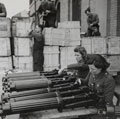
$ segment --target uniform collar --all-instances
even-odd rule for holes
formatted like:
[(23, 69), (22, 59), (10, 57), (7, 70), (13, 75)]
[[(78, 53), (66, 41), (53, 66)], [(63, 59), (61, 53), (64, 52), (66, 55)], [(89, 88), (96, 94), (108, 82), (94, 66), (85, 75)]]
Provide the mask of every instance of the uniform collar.
[(108, 72), (105, 71), (103, 71), (94, 77), (97, 79), (99, 79), (103, 78), (103, 76)]

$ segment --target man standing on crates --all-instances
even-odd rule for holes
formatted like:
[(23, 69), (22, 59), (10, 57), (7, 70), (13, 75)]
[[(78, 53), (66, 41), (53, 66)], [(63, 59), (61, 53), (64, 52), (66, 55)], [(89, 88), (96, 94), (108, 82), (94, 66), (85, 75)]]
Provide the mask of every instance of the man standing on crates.
[(87, 31), (86, 36), (100, 36), (101, 35), (99, 29), (99, 18), (97, 14), (93, 13), (92, 14), (89, 6), (85, 11), (85, 14), (88, 16), (87, 21), (88, 27)]
[(57, 27), (55, 26), (56, 18), (56, 13), (57, 11), (55, 5), (54, 0), (50, 0), (42, 2), (38, 10), (38, 11), (41, 15), (42, 17), (43, 15), (44, 26), (47, 27)]
[(4, 4), (2, 3), (0, 3), (0, 17), (6, 17), (7, 16), (7, 12)]

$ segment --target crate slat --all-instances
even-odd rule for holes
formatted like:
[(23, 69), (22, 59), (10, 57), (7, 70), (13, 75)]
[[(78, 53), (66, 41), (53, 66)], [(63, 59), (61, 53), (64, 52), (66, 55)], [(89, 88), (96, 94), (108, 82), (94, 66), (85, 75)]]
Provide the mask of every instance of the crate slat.
[(14, 37), (14, 44), (15, 52), (15, 56), (31, 56), (32, 54), (32, 39), (30, 38), (22, 38)]

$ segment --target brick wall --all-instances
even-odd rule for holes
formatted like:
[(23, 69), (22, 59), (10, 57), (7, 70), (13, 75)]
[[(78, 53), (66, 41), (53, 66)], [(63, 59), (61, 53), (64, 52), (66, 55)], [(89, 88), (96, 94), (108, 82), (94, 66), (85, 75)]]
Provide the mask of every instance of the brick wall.
[(87, 0), (82, 0), (81, 11), (81, 19), (82, 31), (84, 31), (84, 33), (87, 29), (87, 17), (84, 12), (86, 8), (90, 5), (90, 6), (92, 13), (97, 13), (99, 17), (100, 21), (100, 24), (99, 22), (100, 26), (100, 31), (102, 36), (106, 36), (106, 29), (107, 25), (106, 27), (107, 22), (106, 24), (107, 16), (107, 0), (89, 0), (91, 1)]
[(85, 11), (85, 10), (89, 5), (89, 0), (82, 0), (81, 3), (81, 30), (82, 32), (86, 32), (87, 30), (87, 17), (84, 11)]
[(117, 36), (120, 36), (120, 0), (117, 0)]
[[(95, 6), (96, 10), (95, 10), (99, 17), (100, 23), (99, 21), (100, 27), (100, 31), (102, 36), (106, 36), (107, 24), (107, 0), (96, 0), (96, 5)], [(94, 1), (94, 3), (95, 3), (95, 2)]]
[(68, 0), (62, 0), (60, 1), (61, 3), (60, 15), (60, 19), (61, 23), (63, 21), (68, 21)]
[(111, 3), (110, 12), (110, 35), (115, 36), (117, 35), (117, 0), (111, 0), (111, 1), (110, 5)]

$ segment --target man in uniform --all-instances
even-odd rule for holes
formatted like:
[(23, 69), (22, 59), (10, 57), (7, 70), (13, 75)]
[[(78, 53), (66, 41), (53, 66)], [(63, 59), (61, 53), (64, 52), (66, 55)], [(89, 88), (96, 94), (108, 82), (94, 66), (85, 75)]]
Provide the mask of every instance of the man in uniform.
[(56, 10), (54, 1), (50, 0), (42, 2), (39, 9), (38, 10), (39, 13), (43, 15), (43, 19), (45, 23), (45, 25), (44, 23), (45, 27), (55, 27), (56, 18), (56, 14), (57, 10)]
[(86, 36), (100, 36), (101, 35), (99, 31), (99, 18), (97, 14), (93, 13), (92, 14), (90, 8), (88, 8), (85, 10), (85, 14), (88, 16), (87, 21), (88, 27), (87, 31)]
[(6, 17), (7, 16), (7, 12), (4, 4), (2, 3), (0, 3), (0, 17)]
[(43, 71), (44, 57), (43, 52), (44, 42), (44, 38), (42, 30), (43, 32), (43, 26), (39, 25), (40, 26), (36, 26), (35, 30), (33, 30), (28, 34), (31, 35), (33, 37), (34, 37), (33, 53), (33, 70), (36, 71)]

